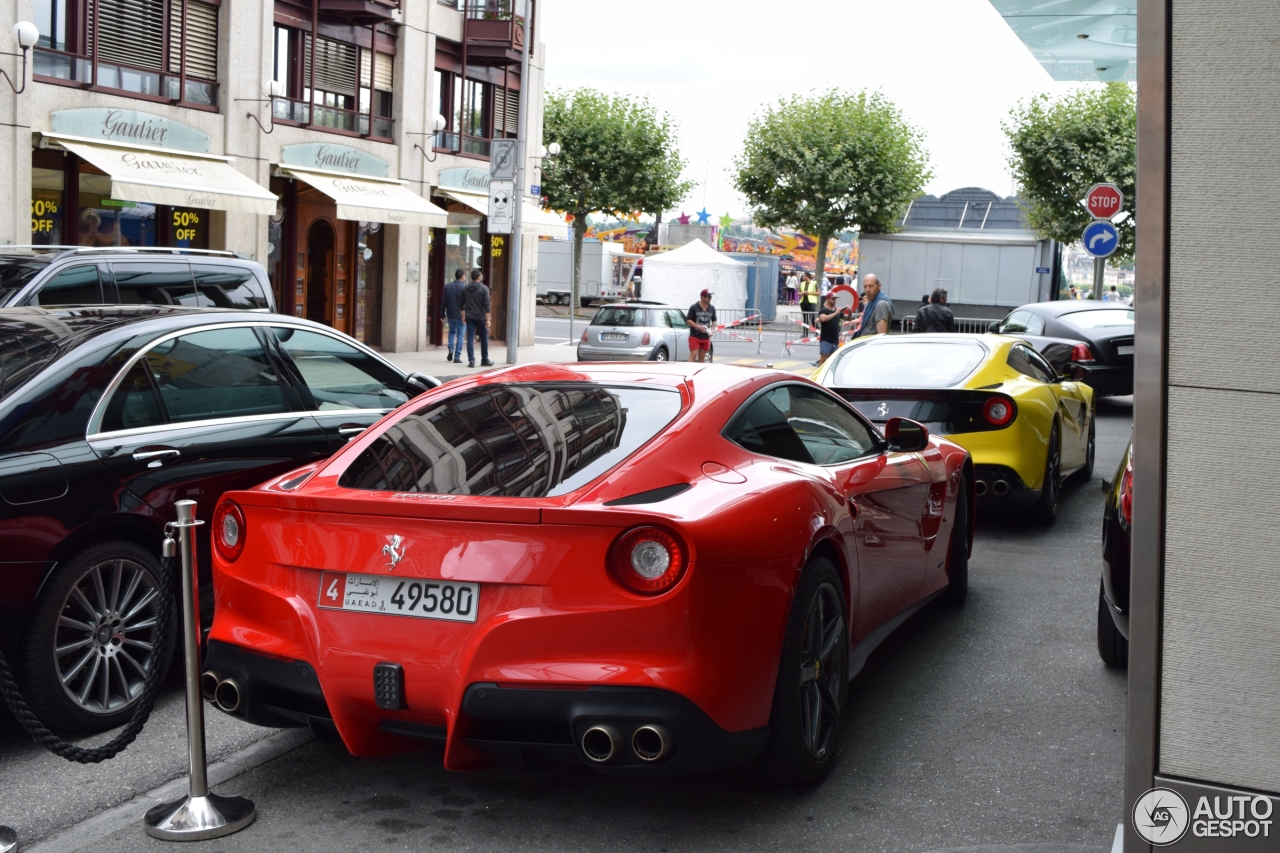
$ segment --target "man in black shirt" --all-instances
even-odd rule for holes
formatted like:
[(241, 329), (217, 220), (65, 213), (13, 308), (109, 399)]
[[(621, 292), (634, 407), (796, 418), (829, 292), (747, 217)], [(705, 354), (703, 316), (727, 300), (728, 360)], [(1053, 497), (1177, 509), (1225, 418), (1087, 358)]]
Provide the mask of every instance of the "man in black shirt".
[(933, 291), (930, 303), (921, 307), (917, 313), (915, 331), (923, 333), (930, 332), (955, 332), (954, 316), (951, 311), (946, 307), (947, 293), (946, 289), (938, 288)]
[(710, 301), (712, 293), (704, 288), (701, 292), (699, 302), (693, 304), (689, 309), (686, 316), (686, 322), (690, 329), (689, 346), (689, 362), (709, 362), (711, 353), (711, 337), (716, 321), (716, 310)]
[(491, 308), (489, 288), (483, 283), (483, 275), (479, 269), (471, 272), (471, 280), (466, 286), (463, 292), (463, 307), (466, 323), (466, 342), (469, 367), (475, 368), (474, 339), (478, 334), (481, 343), (482, 366), (494, 366), (488, 355), (488, 336)]
[(454, 280), (446, 285), (443, 292), (444, 310), (448, 325), (447, 345), (448, 347), (447, 362), (460, 362), (465, 328), (465, 322), (463, 314), (463, 294), (465, 286), (463, 269), (456, 269), (454, 276)]
[(841, 309), (836, 306), (836, 300), (834, 295), (829, 293), (824, 300), (822, 308), (818, 315), (820, 356), (815, 365), (819, 367), (838, 349), (840, 344), (839, 338), (841, 322), (850, 315), (849, 309)]

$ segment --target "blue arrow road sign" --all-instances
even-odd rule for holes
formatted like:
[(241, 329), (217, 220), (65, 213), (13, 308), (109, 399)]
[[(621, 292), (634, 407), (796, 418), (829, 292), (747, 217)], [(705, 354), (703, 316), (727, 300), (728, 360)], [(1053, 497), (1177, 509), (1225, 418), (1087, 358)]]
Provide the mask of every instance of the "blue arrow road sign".
[(1082, 240), (1086, 251), (1095, 257), (1107, 257), (1114, 253), (1118, 247), (1119, 237), (1116, 227), (1107, 221), (1094, 221), (1084, 229)]

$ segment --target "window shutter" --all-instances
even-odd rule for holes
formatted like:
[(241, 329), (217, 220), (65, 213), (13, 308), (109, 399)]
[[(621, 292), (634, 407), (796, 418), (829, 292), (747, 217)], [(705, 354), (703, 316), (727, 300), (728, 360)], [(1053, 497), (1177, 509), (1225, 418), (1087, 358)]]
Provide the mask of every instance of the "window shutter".
[(498, 87), (494, 87), (494, 116), (495, 136), (504, 130), (506, 135), (514, 137), (518, 132), (519, 91)]
[[(186, 0), (188, 19), (186, 37), (186, 72), (189, 76), (213, 81), (217, 79), (218, 8), (200, 0)], [(171, 6), (169, 67), (170, 73), (180, 73), (182, 53), (182, 0), (170, 0)]]
[[(309, 87), (315, 90), (351, 96), (356, 95), (356, 84), (358, 57), (356, 45), (332, 40), (320, 36), (315, 61), (315, 79), (313, 85)], [(304, 37), (303, 65), (305, 78), (310, 69), (310, 47), (312, 40), (309, 34)]]
[(159, 72), (163, 70), (163, 37), (164, 9), (163, 0), (98, 0), (98, 21), (93, 20), (93, 3), (88, 3), (90, 46), (96, 28), (98, 58), (103, 61)]
[[(374, 52), (373, 85), (374, 90), (389, 92), (393, 91), (393, 70), (394, 56), (380, 52)], [(366, 49), (360, 49), (360, 86), (368, 88), (370, 80), (370, 74), (369, 61), (371, 52)]]

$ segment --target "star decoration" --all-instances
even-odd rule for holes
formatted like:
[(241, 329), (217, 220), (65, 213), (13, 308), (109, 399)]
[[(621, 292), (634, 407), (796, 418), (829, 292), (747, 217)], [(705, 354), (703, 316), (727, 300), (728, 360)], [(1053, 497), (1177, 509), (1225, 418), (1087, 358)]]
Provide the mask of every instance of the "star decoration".
[(731, 226), (733, 222), (733, 217), (727, 213), (719, 218), (719, 223), (722, 228), (727, 228)]
[(698, 224), (702, 225), (706, 225), (710, 224), (710, 214), (705, 208), (697, 214), (698, 218)]
[(682, 211), (681, 216), (677, 218), (678, 223), (682, 225), (686, 225), (690, 224), (690, 216)]

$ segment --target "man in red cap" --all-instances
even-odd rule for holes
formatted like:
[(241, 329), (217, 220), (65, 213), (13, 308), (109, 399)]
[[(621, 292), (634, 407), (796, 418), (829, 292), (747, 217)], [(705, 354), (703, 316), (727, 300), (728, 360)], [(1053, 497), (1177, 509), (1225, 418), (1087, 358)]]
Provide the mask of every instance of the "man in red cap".
[(686, 318), (686, 322), (690, 329), (689, 346), (689, 362), (710, 361), (711, 349), (711, 335), (716, 322), (716, 310), (710, 301), (713, 294), (709, 290), (703, 289), (700, 294), (700, 300), (689, 308)]

